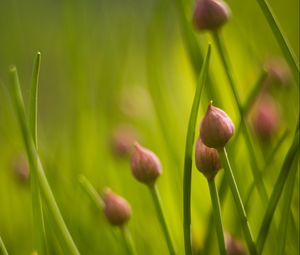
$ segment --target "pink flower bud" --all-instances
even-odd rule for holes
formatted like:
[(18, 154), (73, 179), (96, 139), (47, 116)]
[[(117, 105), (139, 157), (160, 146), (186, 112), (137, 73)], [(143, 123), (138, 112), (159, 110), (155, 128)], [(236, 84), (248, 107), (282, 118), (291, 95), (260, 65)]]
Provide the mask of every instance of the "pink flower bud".
[(104, 212), (109, 222), (113, 225), (119, 226), (123, 226), (130, 218), (131, 214), (131, 210), (130, 206), (126, 200), (122, 197), (114, 193), (109, 189), (107, 187), (104, 192), (104, 199), (103, 197), (104, 203)]
[(230, 234), (226, 233), (225, 236), (225, 242), (228, 255), (245, 255), (247, 254), (245, 248), (242, 243), (238, 240), (233, 238)]
[(135, 150), (132, 156), (131, 161), (131, 168), (133, 176), (139, 181), (148, 185), (153, 185), (158, 177), (162, 174), (162, 169), (160, 161), (158, 157), (151, 151), (145, 148), (144, 148), (137, 143), (135, 143)]
[(221, 163), (218, 152), (216, 149), (207, 147), (207, 146), (203, 144), (200, 138), (198, 138), (196, 145), (195, 153), (195, 157), (196, 165), (199, 171), (203, 173), (208, 180), (210, 180), (214, 178), (217, 173), (221, 168)]
[(14, 173), (19, 181), (22, 183), (27, 183), (29, 179), (30, 174), (30, 170), (28, 161), (26, 155), (22, 154), (19, 154), (15, 160), (14, 158), (13, 167)]
[(254, 109), (254, 115), (252, 121), (253, 128), (255, 132), (259, 138), (265, 141), (268, 141), (274, 134), (277, 130), (279, 125), (279, 111), (277, 106), (271, 97), (265, 95), (265, 96), (261, 97), (257, 103), (256, 107)]
[(218, 149), (223, 148), (228, 141), (234, 134), (234, 124), (226, 113), (222, 110), (216, 107), (212, 106), (212, 102), (209, 103), (208, 109), (200, 124), (200, 136), (203, 143), (208, 147)]
[(199, 31), (208, 30), (216, 30), (221, 27), (221, 26), (227, 22), (231, 14), (230, 9), (226, 3), (224, 1), (220, 0), (197, 0), (193, 16), (193, 22), (195, 26)]

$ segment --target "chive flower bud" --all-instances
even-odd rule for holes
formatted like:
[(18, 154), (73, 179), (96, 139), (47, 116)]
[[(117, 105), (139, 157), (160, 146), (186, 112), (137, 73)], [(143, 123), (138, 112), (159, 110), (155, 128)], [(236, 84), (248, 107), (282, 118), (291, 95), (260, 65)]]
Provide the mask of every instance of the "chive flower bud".
[(225, 242), (228, 255), (245, 255), (247, 254), (245, 248), (241, 242), (241, 241), (238, 240), (232, 237), (230, 234), (226, 233), (225, 236)]
[(195, 7), (193, 17), (193, 22), (197, 30), (201, 31), (206, 30), (211, 30), (213, 31), (219, 29), (222, 25), (226, 23), (230, 17), (231, 12), (229, 7), (224, 1), (220, 0), (198, 0)]
[(203, 174), (208, 180), (212, 180), (220, 169), (221, 169), (221, 163), (218, 152), (216, 149), (207, 147), (206, 144), (205, 146), (199, 137), (196, 144), (195, 155), (195, 159), (196, 165), (199, 171), (203, 173)]
[(254, 115), (252, 121), (253, 128), (255, 132), (255, 133), (262, 141), (266, 141), (270, 140), (277, 130), (279, 125), (279, 111), (277, 106), (274, 101), (271, 97), (265, 95), (258, 101), (257, 105), (254, 110)]
[(131, 159), (131, 168), (133, 176), (139, 181), (148, 185), (153, 185), (158, 177), (162, 174), (162, 169), (161, 164), (159, 159), (153, 152), (148, 149), (144, 148), (140, 145), (137, 143), (135, 143), (135, 149)]
[(222, 110), (218, 108), (213, 106), (211, 101), (208, 107), (208, 109), (200, 124), (200, 136), (203, 143), (207, 146), (211, 148), (219, 149), (223, 148), (228, 141), (234, 134), (234, 125), (232, 121), (226, 113)]
[(104, 190), (104, 195), (103, 199), (104, 203), (104, 211), (105, 215), (109, 222), (113, 225), (122, 227), (130, 218), (131, 214), (131, 209), (129, 203), (122, 197), (118, 195), (113, 192), (108, 188)]
[(22, 154), (20, 154), (14, 159), (13, 166), (14, 173), (16, 177), (20, 182), (20, 183), (24, 183), (24, 184), (28, 182), (30, 174), (30, 170), (28, 161), (26, 155)]

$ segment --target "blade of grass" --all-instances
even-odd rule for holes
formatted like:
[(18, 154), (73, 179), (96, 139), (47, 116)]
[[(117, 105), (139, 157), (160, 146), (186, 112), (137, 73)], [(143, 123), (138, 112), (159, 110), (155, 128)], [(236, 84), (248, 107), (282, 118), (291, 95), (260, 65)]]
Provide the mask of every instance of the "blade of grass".
[(131, 234), (129, 230), (126, 226), (125, 226), (121, 228), (121, 232), (125, 242), (127, 248), (128, 254), (135, 255), (137, 254), (134, 247), (135, 247), (133, 241)]
[(221, 211), (219, 197), (216, 187), (214, 178), (213, 180), (208, 180), (208, 182), (211, 198), (214, 217), (216, 229), (218, 240), (219, 246), (219, 250), (221, 255), (226, 255), (227, 253), (225, 245), (224, 233), (222, 219), (221, 215)]
[[(36, 247), (39, 254), (47, 254), (47, 241), (45, 227), (43, 211), (42, 204), (40, 196), (40, 192), (35, 172), (31, 171), (32, 174), (30, 175), (31, 181), (32, 206), (33, 214), (33, 218), (34, 238)], [(32, 78), (32, 82), (30, 90), (29, 109), (29, 128), (37, 151), (38, 150), (37, 135), (37, 119), (38, 97), (38, 85), (40, 68), (41, 56), (40, 52), (38, 52), (35, 60)]]
[(292, 71), (297, 82), (296, 82), (299, 87), (299, 60), (297, 60), (295, 55), (287, 40), (285, 35), (283, 33), (279, 23), (271, 8), (266, 0), (256, 0), (260, 7), (277, 41)]
[(284, 185), (288, 176), (290, 172), (293, 160), (296, 156), (299, 151), (299, 128), (287, 153), (282, 166), (278, 177), (275, 184), (269, 201), (267, 207), (259, 232), (256, 243), (257, 243), (258, 250), (260, 254), (262, 253), (264, 246), (268, 233), (271, 222), (279, 200), (281, 196)]
[(225, 148), (223, 148), (219, 153), (221, 160), (225, 173), (227, 179), (232, 193), (234, 198), (237, 209), (241, 222), (242, 227), (247, 245), (250, 253), (251, 255), (255, 255), (259, 254), (256, 249), (255, 242), (254, 242), (250, 227), (247, 216), (237, 185), (233, 174), (227, 153)]
[(8, 252), (0, 235), (0, 255), (8, 255)]
[(170, 232), (166, 221), (165, 214), (163, 209), (162, 204), (160, 197), (159, 192), (156, 185), (152, 185), (154, 186), (149, 186), (149, 187), (153, 200), (157, 213), (159, 221), (162, 227), (165, 238), (167, 242), (168, 247), (170, 255), (175, 255), (176, 253), (174, 244), (172, 240)]
[(191, 229), (191, 207), (190, 209), (191, 201), (191, 189), (192, 167), (192, 158), (193, 148), (195, 136), (195, 128), (201, 96), (208, 72), (208, 68), (210, 59), (211, 51), (211, 45), (209, 44), (204, 62), (202, 66), (199, 78), (197, 85), (192, 107), (190, 115), (186, 139), (185, 151), (184, 168), (183, 193), (183, 220), (184, 236), (185, 254), (188, 255), (192, 254)]
[[(290, 220), (292, 216), (291, 211), (291, 204), (293, 196), (296, 181), (297, 169), (296, 169), (294, 170), (293, 170), (289, 177), (287, 181), (287, 185), (285, 194), (283, 200), (284, 202), (282, 207), (283, 209), (281, 217), (280, 225), (280, 229), (278, 233), (279, 235), (279, 239), (278, 237), (279, 242), (278, 255), (284, 255), (285, 253), (285, 247), (286, 241), (288, 234), (288, 228), (289, 220)], [(295, 158), (294, 163), (294, 168), (297, 168), (298, 159)]]
[(255, 150), (249, 129), (248, 129), (244, 114), (243, 115), (243, 110), (240, 98), (238, 94), (229, 63), (229, 58), (223, 43), (220, 36), (219, 32), (213, 32), (212, 34), (220, 56), (223, 66), (233, 94), (236, 102), (237, 106), (241, 119), (241, 128), (244, 132), (244, 135), (249, 151), (251, 167), (252, 174), (258, 191), (263, 204), (268, 201), (268, 195), (263, 181), (260, 177), (259, 170), (259, 166), (257, 160), (256, 150)]
[(66, 226), (52, 192), (44, 172), (43, 167), (40, 160), (33, 141), (26, 119), (25, 110), (18, 77), (16, 67), (10, 67), (10, 82), (11, 84), (10, 89), (12, 101), (16, 112), (27, 153), (28, 159), (34, 173), (37, 177), (37, 182), (39, 183), (41, 194), (49, 211), (49, 215), (53, 216), (53, 221), (56, 225), (59, 230), (58, 234), (62, 237), (57, 240), (61, 241), (63, 247), (67, 250), (69, 254), (80, 254)]

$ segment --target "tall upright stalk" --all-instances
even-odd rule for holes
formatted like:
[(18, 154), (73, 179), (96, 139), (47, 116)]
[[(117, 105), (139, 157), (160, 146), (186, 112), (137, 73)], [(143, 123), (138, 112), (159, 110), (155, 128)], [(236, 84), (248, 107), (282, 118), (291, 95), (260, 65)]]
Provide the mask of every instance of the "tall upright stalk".
[(121, 232), (125, 242), (127, 248), (128, 254), (135, 255), (137, 254), (135, 250), (135, 248), (131, 234), (129, 230), (126, 226), (124, 226), (121, 228)]
[(8, 252), (0, 235), (0, 255), (8, 255)]
[(184, 238), (185, 254), (188, 255), (192, 254), (191, 229), (191, 190), (192, 168), (192, 156), (195, 134), (195, 128), (202, 91), (205, 84), (207, 75), (211, 52), (211, 47), (209, 44), (207, 51), (205, 59), (203, 64), (201, 70), (197, 86), (190, 115), (188, 129), (186, 139), (185, 151), (184, 168), (183, 191), (183, 218)]
[(247, 125), (244, 114), (242, 105), (232, 73), (229, 63), (229, 59), (225, 48), (222, 40), (220, 36), (220, 32), (218, 31), (212, 33), (216, 46), (218, 51), (228, 80), (238, 108), (240, 114), (241, 120), (241, 127), (244, 132), (246, 142), (250, 151), (249, 155), (251, 158), (250, 162), (254, 165), (251, 168), (253, 177), (261, 199), (264, 204), (268, 201), (268, 195), (263, 181), (260, 177), (258, 164), (254, 146), (252, 141), (250, 132)]
[(235, 180), (227, 154), (226, 150), (224, 147), (220, 152), (219, 154), (221, 158), (222, 164), (225, 171), (226, 178), (227, 178), (234, 198), (238, 213), (240, 218), (243, 231), (248, 248), (251, 255), (255, 255), (259, 254), (257, 251), (250, 227), (245, 209)]
[(17, 71), (15, 67), (10, 67), (10, 84), (11, 82), (10, 90), (13, 103), (17, 116), (21, 130), (28, 157), (32, 170), (37, 177), (37, 181), (39, 184), (40, 190), (46, 206), (52, 218), (56, 228), (59, 230), (58, 234), (60, 238), (58, 238), (59, 242), (61, 240), (62, 247), (65, 249), (68, 254), (76, 255), (80, 254), (66, 226), (52, 192), (44, 172), (43, 167), (38, 154), (27, 123), (24, 106), (23, 99), (21, 92)]
[(152, 185), (154, 186), (149, 186), (150, 191), (152, 196), (155, 207), (157, 212), (158, 218), (162, 227), (165, 238), (168, 246), (169, 252), (171, 255), (175, 255), (176, 254), (175, 247), (172, 240), (171, 236), (166, 220), (164, 211), (162, 205), (160, 197), (159, 192), (156, 185)]
[(221, 214), (221, 211), (219, 198), (214, 179), (210, 180), (208, 180), (208, 183), (211, 197), (212, 203), (213, 211), (215, 222), (216, 230), (218, 239), (219, 249), (221, 255), (226, 255), (227, 253), (225, 243), (223, 226)]
[[(32, 208), (33, 212), (33, 217), (34, 239), (38, 254), (47, 254), (47, 242), (44, 219), (42, 201), (41, 201), (39, 185), (37, 181), (37, 177), (35, 171), (31, 171), (31, 176), (30, 174), (31, 182)], [(30, 90), (29, 108), (28, 119), (30, 132), (35, 146), (36, 150), (38, 150), (37, 134), (37, 120), (38, 98), (38, 86), (40, 67), (41, 60), (41, 56), (40, 52), (38, 52), (35, 60), (33, 72), (32, 77), (32, 82)]]
[(295, 54), (292, 49), (282, 30), (278, 21), (271, 8), (266, 0), (256, 0), (260, 7), (277, 41), (292, 71), (297, 82), (298, 87), (299, 85), (299, 60), (297, 60)]

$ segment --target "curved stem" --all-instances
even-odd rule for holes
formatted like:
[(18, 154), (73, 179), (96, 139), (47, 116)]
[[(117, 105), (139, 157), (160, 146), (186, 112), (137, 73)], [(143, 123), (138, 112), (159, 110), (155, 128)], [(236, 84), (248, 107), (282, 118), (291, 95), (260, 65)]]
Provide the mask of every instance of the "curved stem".
[(221, 158), (222, 164), (223, 165), (226, 177), (228, 180), (235, 202), (239, 216), (241, 221), (242, 227), (247, 245), (251, 255), (256, 255), (258, 254), (256, 248), (255, 243), (253, 239), (250, 227), (246, 213), (244, 207), (238, 188), (232, 171), (230, 163), (227, 154), (225, 147), (220, 152), (219, 154)]
[(289, 44), (289, 43), (285, 38), (286, 36), (284, 35), (277, 19), (266, 0), (257, 0), (257, 1), (269, 24), (270, 28), (271, 28), (276, 39), (293, 73), (298, 85), (299, 75), (299, 64), (293, 51)]
[(210, 193), (212, 203), (213, 211), (215, 222), (216, 229), (219, 245), (220, 254), (222, 255), (226, 255), (227, 253), (225, 245), (224, 233), (222, 220), (221, 213), (220, 203), (219, 198), (214, 179), (210, 180), (208, 180), (208, 182)]
[(3, 241), (2, 240), (1, 235), (0, 238), (0, 254), (7, 255), (8, 255), (8, 251), (7, 251)]
[(129, 230), (125, 225), (124, 227), (120, 227), (122, 228), (120, 229), (125, 243), (127, 248), (128, 254), (135, 255), (137, 254), (135, 250), (135, 248), (131, 234)]
[(168, 227), (165, 217), (164, 211), (163, 210), (161, 201), (160, 197), (159, 192), (156, 185), (152, 185), (154, 186), (149, 186), (149, 187), (153, 200), (157, 212), (158, 218), (162, 227), (165, 238), (167, 242), (168, 247), (170, 255), (174, 255), (176, 254), (174, 245)]

